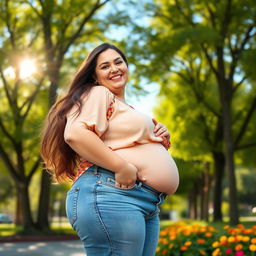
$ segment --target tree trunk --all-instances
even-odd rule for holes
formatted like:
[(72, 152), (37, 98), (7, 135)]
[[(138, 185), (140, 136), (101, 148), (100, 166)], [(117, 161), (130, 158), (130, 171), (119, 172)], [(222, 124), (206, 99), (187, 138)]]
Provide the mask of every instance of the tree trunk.
[(228, 101), (223, 103), (224, 121), (224, 135), (225, 153), (226, 167), (228, 180), (229, 194), (229, 207), (230, 225), (234, 225), (238, 224), (239, 220), (238, 213), (237, 196), (236, 183), (235, 171), (234, 162), (234, 145), (232, 136), (232, 132), (231, 125), (232, 127), (231, 112), (231, 105)]
[[(40, 192), (38, 210), (37, 227), (40, 229), (46, 228), (49, 229), (50, 227), (49, 222), (50, 198), (51, 176), (47, 171), (43, 170), (42, 169), (41, 184), (41, 188)], [(56, 71), (57, 72), (47, 71), (49, 72), (48, 77), (49, 75), (51, 83), (50, 87), (49, 98), (49, 110), (51, 107), (54, 103), (56, 99), (57, 93), (57, 87), (58, 89), (57, 83), (59, 79), (59, 68), (56, 67), (52, 69)], [(53, 66), (49, 64), (48, 64), (51, 68)]]
[(22, 206), (22, 202), (21, 195), (18, 191), (18, 189), (15, 190), (17, 190), (16, 194), (17, 192), (16, 203), (16, 207), (15, 222), (16, 225), (22, 225), (23, 223), (23, 215), (21, 210), (20, 212), (20, 210)]
[(193, 219), (197, 219), (198, 215), (197, 198), (198, 191), (197, 187), (197, 183), (195, 182), (193, 187), (189, 194), (188, 200), (189, 199), (188, 205), (189, 207), (188, 212), (189, 218)]
[(214, 166), (214, 193), (213, 206), (214, 210), (213, 215), (213, 220), (216, 221), (222, 221), (223, 216), (222, 215), (221, 207), (222, 201), (222, 184), (225, 168), (225, 157), (223, 153), (221, 152), (213, 152)]
[(209, 215), (209, 199), (210, 183), (209, 168), (209, 164), (208, 161), (205, 165), (205, 170), (202, 174), (201, 181), (201, 200), (200, 215), (200, 219), (203, 220), (208, 221)]
[(33, 219), (32, 219), (30, 203), (29, 194), (29, 184), (26, 182), (18, 182), (16, 185), (17, 192), (20, 202), (19, 207), (20, 207), (22, 222), (24, 230), (33, 229), (34, 227)]
[(41, 186), (39, 202), (38, 211), (37, 223), (37, 227), (40, 229), (50, 229), (49, 218), (49, 210), (50, 194), (51, 180), (51, 176), (47, 171), (43, 170), (41, 178)]

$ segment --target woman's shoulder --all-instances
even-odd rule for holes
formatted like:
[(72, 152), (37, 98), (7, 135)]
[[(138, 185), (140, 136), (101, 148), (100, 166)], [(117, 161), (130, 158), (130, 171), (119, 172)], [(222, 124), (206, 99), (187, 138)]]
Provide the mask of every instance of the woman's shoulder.
[(89, 90), (89, 94), (97, 94), (104, 95), (113, 96), (113, 94), (107, 87), (100, 85), (95, 86), (91, 87), (90, 92)]
[(115, 97), (113, 93), (107, 88), (103, 86), (99, 85), (95, 86), (93, 86), (85, 92), (84, 93), (81, 97), (81, 99), (83, 103), (83, 105), (94, 103), (94, 104), (98, 102), (98, 103), (103, 104), (101, 103), (106, 102), (106, 104), (110, 104), (110, 102), (112, 102)]

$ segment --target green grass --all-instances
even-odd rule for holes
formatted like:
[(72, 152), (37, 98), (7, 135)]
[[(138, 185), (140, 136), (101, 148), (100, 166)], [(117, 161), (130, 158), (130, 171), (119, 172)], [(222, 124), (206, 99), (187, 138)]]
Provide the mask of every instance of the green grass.
[(40, 231), (34, 230), (30, 230), (32, 231), (26, 230), (24, 232), (21, 226), (17, 226), (14, 224), (0, 224), (0, 237), (3, 236), (9, 236), (19, 234), (23, 235), (21, 234), (30, 235), (28, 234), (35, 235), (73, 235), (76, 233), (75, 232), (72, 228), (68, 222), (56, 223), (56, 222), (51, 224), (51, 231), (47, 230)]
[[(46, 235), (50, 234), (61, 235), (73, 235), (76, 233), (75, 232), (72, 228), (68, 222), (61, 221), (63, 222), (59, 223), (61, 222), (53, 222), (51, 225), (51, 231), (47, 230), (43, 231), (31, 231), (31, 234)], [(17, 234), (22, 234), (22, 227), (18, 226), (14, 224), (0, 224), (0, 237), (3, 236), (9, 236)], [(204, 225), (209, 225), (213, 226), (218, 230), (222, 230), (224, 225), (228, 225), (228, 222), (211, 222), (207, 223), (202, 221), (197, 220), (183, 219), (185, 220), (180, 220), (188, 224), (196, 223)], [(240, 222), (247, 228), (248, 228), (254, 225), (256, 225), (256, 221), (249, 221), (245, 218)], [(162, 229), (174, 223), (175, 223), (175, 221), (169, 220), (162, 220), (160, 224)], [(25, 232), (26, 234), (30, 234), (29, 232)]]

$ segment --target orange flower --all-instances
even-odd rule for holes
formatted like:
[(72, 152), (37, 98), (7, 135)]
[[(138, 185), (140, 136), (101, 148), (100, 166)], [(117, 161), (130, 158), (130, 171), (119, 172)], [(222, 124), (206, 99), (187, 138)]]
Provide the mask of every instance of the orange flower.
[(237, 244), (235, 247), (236, 252), (237, 251), (240, 251), (243, 247), (243, 245), (241, 244)]
[(207, 237), (212, 237), (212, 233), (210, 232), (206, 232), (205, 235)]
[(167, 249), (165, 249), (162, 251), (162, 255), (166, 255), (167, 253)]
[(252, 238), (251, 241), (252, 244), (256, 244), (256, 238)]
[(181, 246), (180, 249), (181, 251), (185, 251), (189, 248), (185, 246)]
[(205, 241), (204, 239), (198, 239), (197, 242), (198, 244), (202, 244), (206, 242)]
[(166, 230), (162, 230), (160, 233), (161, 236), (163, 236), (167, 235), (167, 231)]

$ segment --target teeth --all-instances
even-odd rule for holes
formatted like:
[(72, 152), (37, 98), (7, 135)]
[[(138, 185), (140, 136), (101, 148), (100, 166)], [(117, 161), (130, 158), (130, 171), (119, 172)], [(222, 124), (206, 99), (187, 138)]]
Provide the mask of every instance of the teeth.
[(113, 77), (110, 79), (115, 79), (121, 77), (121, 75), (118, 75)]

